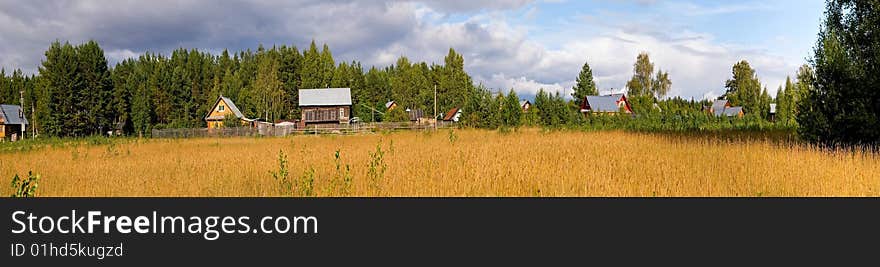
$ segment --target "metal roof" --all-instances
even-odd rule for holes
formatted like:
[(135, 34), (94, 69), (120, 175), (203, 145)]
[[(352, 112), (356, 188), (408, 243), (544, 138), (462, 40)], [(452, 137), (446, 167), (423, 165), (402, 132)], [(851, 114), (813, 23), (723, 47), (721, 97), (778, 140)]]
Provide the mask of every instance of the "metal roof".
[(613, 94), (615, 95), (599, 96), (587, 96), (586, 98), (590, 108), (591, 112), (620, 112), (620, 107), (617, 102), (621, 99), (622, 94)]
[(732, 116), (738, 116), (739, 113), (742, 112), (742, 107), (731, 107), (724, 109), (723, 113), (724, 115), (729, 117)]
[[(218, 103), (219, 103), (221, 99), (226, 105), (230, 111), (232, 111), (234, 115), (238, 118), (245, 118), (241, 112), (237, 107), (232, 100), (228, 98), (221, 95), (221, 97), (220, 95), (212, 108), (216, 107)], [(205, 119), (224, 119), (222, 118), (208, 117), (212, 113), (213, 109), (208, 111), (208, 114), (206, 114)]]
[(728, 103), (728, 100), (715, 100), (712, 105), (712, 109), (715, 116), (721, 116), (724, 112)]
[(395, 102), (394, 101), (390, 101), (385, 104), (386, 109), (391, 107)]
[(299, 106), (335, 106), (352, 105), (350, 88), (328, 88), (324, 89), (299, 89)]
[(450, 109), (443, 118), (444, 121), (458, 121), (458, 118), (461, 114), (461, 109), (456, 107), (451, 109)]
[(21, 106), (15, 105), (8, 105), (4, 104), (0, 106), (0, 111), (2, 111), (2, 115), (4, 120), (4, 124), (29, 124), (29, 123), (26, 117), (22, 112)]

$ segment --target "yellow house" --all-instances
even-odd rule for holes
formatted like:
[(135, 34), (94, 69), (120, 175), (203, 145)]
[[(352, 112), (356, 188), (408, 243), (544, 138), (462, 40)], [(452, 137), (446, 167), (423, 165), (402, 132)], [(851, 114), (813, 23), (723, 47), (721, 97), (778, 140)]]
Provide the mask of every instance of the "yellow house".
[(223, 123), (226, 117), (231, 115), (241, 120), (242, 125), (246, 125), (253, 120), (247, 119), (240, 111), (230, 99), (221, 95), (218, 98), (209, 113), (205, 116), (205, 120), (209, 129), (214, 128), (219, 128), (223, 127)]

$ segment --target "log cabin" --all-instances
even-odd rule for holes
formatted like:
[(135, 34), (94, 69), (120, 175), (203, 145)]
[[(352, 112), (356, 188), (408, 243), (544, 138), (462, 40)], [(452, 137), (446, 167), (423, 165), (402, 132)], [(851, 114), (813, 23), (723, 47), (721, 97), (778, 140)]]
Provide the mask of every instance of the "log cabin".
[(300, 89), (298, 94), (299, 98), (298, 104), (301, 110), (301, 117), (300, 126), (305, 127), (311, 125), (317, 125), (348, 124), (351, 116), (351, 108), (352, 104), (350, 88), (328, 88), (324, 89)]

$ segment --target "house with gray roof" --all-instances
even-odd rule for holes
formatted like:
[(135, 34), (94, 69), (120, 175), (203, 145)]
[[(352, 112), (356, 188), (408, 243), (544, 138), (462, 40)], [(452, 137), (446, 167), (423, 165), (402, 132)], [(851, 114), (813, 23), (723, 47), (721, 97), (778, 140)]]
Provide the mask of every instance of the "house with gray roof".
[(21, 139), (26, 131), (27, 127), (29, 123), (21, 106), (4, 104), (0, 106), (0, 137), (4, 140), (10, 140), (15, 141)]
[(742, 107), (736, 106), (737, 107), (732, 106), (728, 100), (720, 99), (714, 101), (708, 111), (717, 117), (725, 116), (728, 117), (743, 117), (744, 111)]
[(623, 94), (610, 94), (612, 95), (598, 96), (586, 96), (582, 102), (580, 108), (580, 113), (616, 114), (622, 112), (628, 114), (632, 114), (633, 112), (632, 108), (625, 95)]
[(320, 124), (348, 124), (351, 116), (351, 110), (352, 104), (350, 88), (327, 88), (323, 89), (299, 89), (299, 95), (298, 104), (301, 110), (301, 126)]

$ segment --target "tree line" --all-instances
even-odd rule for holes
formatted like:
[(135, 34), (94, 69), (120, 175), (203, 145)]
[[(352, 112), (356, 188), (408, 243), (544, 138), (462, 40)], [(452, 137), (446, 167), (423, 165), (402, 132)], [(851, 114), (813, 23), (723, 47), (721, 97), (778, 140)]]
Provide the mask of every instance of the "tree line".
[(401, 107), (416, 109), (433, 109), (435, 89), (437, 94), (437, 106), (442, 111), (464, 105), (474, 88), (471, 78), (464, 70), (464, 58), (451, 48), (442, 65), (414, 62), (401, 56), (395, 64), (384, 68), (370, 67), (366, 71), (358, 61), (336, 63), (326, 43), (320, 50), (313, 41), (308, 48), (301, 51), (294, 46), (278, 46), (267, 49), (261, 46), (255, 51), (248, 50), (234, 53), (224, 50), (219, 56), (194, 49), (176, 49), (168, 56), (151, 53), (125, 60), (110, 68), (100, 46), (94, 40), (76, 46), (55, 41), (47, 50), (37, 75), (25, 76), (18, 69), (8, 76), (3, 69), (0, 81), (0, 100), (4, 103), (20, 103), (20, 91), (25, 93), (27, 99), (21, 104), (27, 110), (33, 110), (35, 131), (50, 136), (81, 136), (101, 134), (109, 130), (120, 129), (129, 134), (143, 135), (156, 128), (205, 127), (203, 118), (219, 95), (230, 97), (247, 117), (273, 121), (298, 119), (297, 94), (299, 89), (348, 87), (352, 89), (353, 115), (370, 122), (373, 110), (384, 111), (384, 103), (393, 100)]

